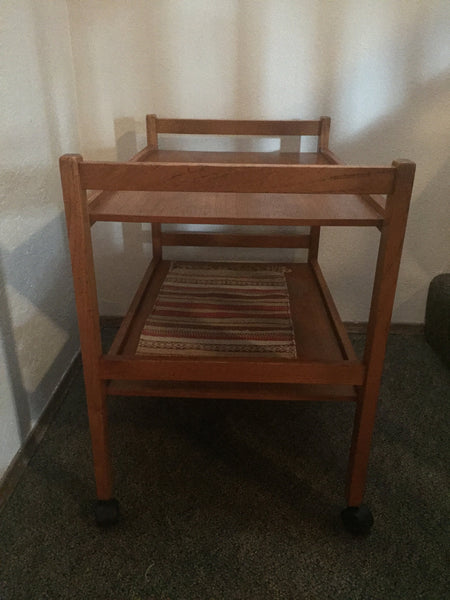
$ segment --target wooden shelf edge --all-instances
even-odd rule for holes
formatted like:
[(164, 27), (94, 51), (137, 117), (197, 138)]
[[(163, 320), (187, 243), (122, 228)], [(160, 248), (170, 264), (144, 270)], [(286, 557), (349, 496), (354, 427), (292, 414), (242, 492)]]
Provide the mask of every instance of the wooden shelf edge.
[(134, 380), (148, 380), (167, 381), (165, 380), (220, 382), (232, 380), (236, 382), (255, 383), (269, 383), (363, 385), (365, 378), (365, 368), (362, 363), (351, 361), (305, 361), (293, 360), (285, 361), (269, 359), (236, 359), (184, 357), (183, 358), (162, 356), (155, 357), (123, 356), (104, 356), (99, 360), (100, 377), (105, 380), (115, 379)]
[(145, 272), (140, 284), (132, 300), (128, 310), (125, 316), (122, 320), (118, 331), (115, 337), (108, 354), (112, 356), (119, 355), (126, 340), (130, 326), (145, 296), (146, 292), (154, 274), (158, 264), (153, 258)]
[(358, 361), (357, 357), (350, 339), (348, 335), (347, 330), (340, 316), (317, 259), (312, 259), (310, 263), (323, 299), (324, 305), (328, 313), (329, 317), (334, 329), (335, 334), (342, 351), (345, 358), (351, 361)]
[(187, 398), (191, 397), (229, 400), (233, 399), (254, 400), (299, 401), (340, 401), (357, 402), (357, 394), (355, 388), (351, 386), (332, 386), (276, 384), (252, 384), (224, 382), (213, 384), (206, 382), (171, 382), (112, 380), (107, 385), (108, 395), (125, 396), (137, 396), (177, 398)]
[[(323, 321), (322, 331), (327, 334), (326, 354), (322, 350), (322, 344), (317, 348), (308, 345), (298, 348), (300, 359), (269, 359), (203, 357), (145, 356), (134, 354), (140, 333), (170, 266), (170, 261), (151, 261), (146, 272), (108, 353), (100, 361), (101, 377), (106, 380), (130, 380), (224, 382), (232, 378), (235, 382), (248, 383), (347, 385), (363, 385), (366, 368), (357, 358), (317, 263), (282, 263), (292, 274), (296, 272), (310, 275), (303, 280), (303, 285), (309, 285), (314, 292), (316, 300), (323, 306), (320, 317)], [(303, 343), (309, 334), (300, 326), (298, 334)]]

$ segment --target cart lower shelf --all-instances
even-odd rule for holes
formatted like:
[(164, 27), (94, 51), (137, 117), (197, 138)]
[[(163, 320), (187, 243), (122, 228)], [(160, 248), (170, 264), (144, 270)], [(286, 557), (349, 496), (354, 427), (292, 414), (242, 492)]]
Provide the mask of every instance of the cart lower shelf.
[[(271, 265), (272, 269), (281, 268), (285, 273), (297, 358), (234, 358), (209, 356), (201, 357), (185, 355), (181, 357), (165, 355), (147, 356), (137, 353), (140, 336), (148, 316), (154, 309), (156, 300), (171, 268), (171, 261), (159, 261), (150, 265), (108, 354), (102, 359), (103, 377), (108, 379), (107, 392), (113, 395), (144, 395), (151, 396), (299, 400), (356, 400), (356, 386), (363, 382), (364, 366), (358, 361), (317, 262), (303, 263), (286, 263)], [(258, 264), (234, 263), (238, 268), (255, 268)], [(201, 266), (214, 268), (217, 263), (194, 263)], [(233, 268), (233, 263), (226, 263), (229, 268)]]

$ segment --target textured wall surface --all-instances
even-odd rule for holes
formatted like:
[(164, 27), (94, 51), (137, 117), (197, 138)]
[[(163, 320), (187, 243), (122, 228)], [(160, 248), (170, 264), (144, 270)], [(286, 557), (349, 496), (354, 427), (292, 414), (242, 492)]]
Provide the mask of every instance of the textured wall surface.
[[(80, 134), (84, 156), (94, 159), (124, 159), (144, 143), (144, 114), (151, 112), (170, 117), (253, 118), (314, 118), (327, 113), (332, 117), (331, 146), (346, 162), (388, 164), (395, 158), (408, 158), (417, 162), (417, 176), (394, 314), (396, 322), (423, 322), (427, 286), (434, 275), (449, 268), (450, 251), (448, 185), (448, 149), (450, 145), (449, 31), (450, 4), (444, 0), (416, 1), (343, 0), (339, 2), (299, 0), (228, 0), (224, 2), (205, 0), (139, 0), (129, 3), (68, 0), (79, 102)], [(371, 276), (378, 236), (377, 232), (324, 230), (320, 257), (343, 317), (347, 320), (367, 320), (372, 280)], [(95, 232), (101, 309), (104, 314), (122, 314), (148, 257), (148, 233), (138, 226), (98, 225)]]
[(78, 349), (72, 287), (58, 170), (58, 156), (64, 152), (78, 150), (75, 92), (67, 7), (64, 1), (22, 1), (3, 1), (0, 10), (0, 98), (2, 129), (0, 140), (0, 471), (0, 477), (26, 438), (58, 384)]

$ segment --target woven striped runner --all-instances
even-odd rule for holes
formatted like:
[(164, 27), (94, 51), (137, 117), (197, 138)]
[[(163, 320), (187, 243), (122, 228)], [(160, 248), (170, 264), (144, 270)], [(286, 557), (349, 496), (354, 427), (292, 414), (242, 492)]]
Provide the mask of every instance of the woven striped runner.
[(206, 356), (223, 357), (271, 357), (291, 359), (296, 358), (296, 350), (290, 312), (289, 300), (284, 266), (211, 263), (172, 263), (152, 310), (146, 321), (138, 343), (137, 354), (144, 355)]

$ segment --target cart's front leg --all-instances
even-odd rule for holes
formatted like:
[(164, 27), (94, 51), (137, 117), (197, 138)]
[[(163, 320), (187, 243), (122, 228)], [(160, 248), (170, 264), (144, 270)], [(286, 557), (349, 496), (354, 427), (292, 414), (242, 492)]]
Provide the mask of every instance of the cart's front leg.
[(355, 534), (368, 533), (374, 522), (373, 517), (369, 509), (362, 503), (366, 481), (372, 435), (375, 421), (378, 392), (379, 386), (374, 386), (370, 390), (366, 385), (360, 392), (355, 414), (352, 441), (348, 468), (346, 496), (347, 500), (347, 507), (342, 513), (344, 524), (348, 530)]
[(379, 249), (369, 319), (364, 357), (364, 363), (367, 369), (365, 383), (359, 392), (350, 457), (347, 490), (348, 507), (342, 513), (345, 526), (355, 533), (368, 531), (373, 523), (373, 518), (369, 510), (361, 504), (365, 485), (372, 434), (388, 336), (400, 263), (401, 254), (415, 170), (415, 165), (409, 161), (400, 160), (392, 162), (396, 172), (394, 189), (387, 195), (384, 213), (384, 222), (381, 232)]
[(109, 445), (106, 394), (106, 387), (103, 381), (99, 380), (86, 387), (89, 423), (91, 436), (97, 499), (95, 510), (95, 517), (98, 525), (105, 526), (115, 523), (119, 517), (119, 506), (117, 500), (113, 498), (113, 490), (111, 461)]

